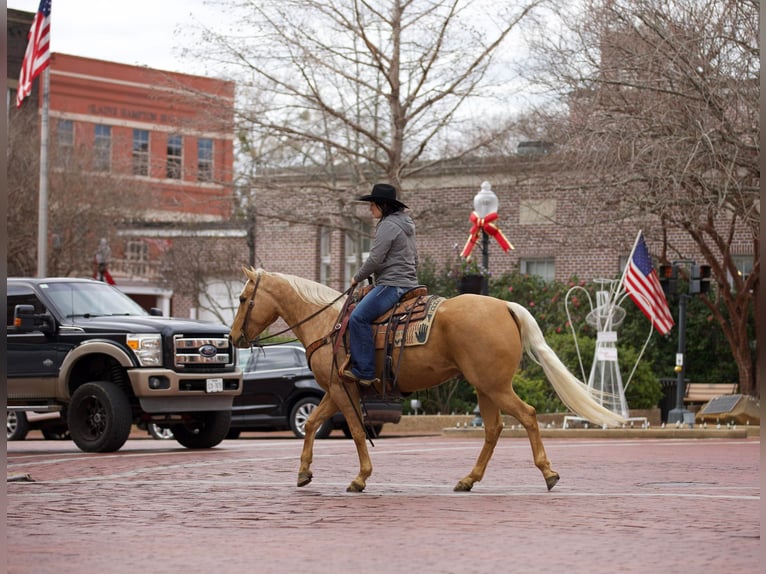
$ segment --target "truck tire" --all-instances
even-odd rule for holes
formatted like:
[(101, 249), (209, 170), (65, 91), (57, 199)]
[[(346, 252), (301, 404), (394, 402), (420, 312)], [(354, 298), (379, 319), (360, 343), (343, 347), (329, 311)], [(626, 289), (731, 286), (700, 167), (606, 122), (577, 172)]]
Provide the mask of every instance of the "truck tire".
[[(299, 438), (305, 438), (305, 424), (311, 414), (319, 404), (320, 399), (315, 397), (304, 397), (297, 401), (290, 412), (289, 419), (290, 430)], [(316, 434), (316, 438), (321, 439), (328, 438), (333, 429), (331, 417), (319, 428)]]
[(29, 431), (29, 425), (28, 420), (24, 411), (12, 410), (7, 410), (7, 441), (20, 441), (25, 439)]
[(118, 387), (108, 382), (91, 382), (82, 385), (73, 393), (68, 410), (67, 420), (71, 438), (80, 449), (86, 452), (111, 452), (119, 450), (129, 437), (132, 424), (132, 415), (129, 400), (124, 391)]
[(231, 421), (231, 411), (210, 411), (212, 412), (197, 413), (196, 421), (185, 424), (178, 424), (170, 427), (177, 442), (183, 446), (192, 449), (202, 449), (214, 447), (225, 439), (229, 430)]

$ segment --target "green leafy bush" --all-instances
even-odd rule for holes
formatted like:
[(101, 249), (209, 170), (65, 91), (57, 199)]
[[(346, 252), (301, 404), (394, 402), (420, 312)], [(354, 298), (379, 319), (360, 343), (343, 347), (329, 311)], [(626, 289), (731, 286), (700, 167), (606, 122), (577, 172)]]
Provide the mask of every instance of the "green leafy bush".
[[(513, 272), (490, 278), (490, 295), (500, 299), (515, 301), (529, 310), (537, 320), (549, 344), (574, 375), (586, 383), (594, 356), (596, 329), (585, 321), (586, 316), (596, 304), (596, 293), (600, 286), (574, 277), (567, 282), (545, 281), (539, 277)], [(677, 326), (664, 338), (654, 331), (631, 380), (631, 372), (650, 332), (651, 324), (628, 297), (619, 302), (627, 315), (618, 330), (618, 355), (627, 403), (630, 409), (656, 408), (664, 396), (659, 379), (675, 377), (674, 369), (678, 334)], [(736, 382), (738, 375), (737, 367), (722, 331), (702, 302), (693, 297), (687, 308), (686, 343), (687, 380), (703, 382)], [(536, 408), (538, 412), (555, 412), (565, 410), (541, 369), (525, 357), (514, 380), (514, 388), (521, 398)], [(449, 297), (457, 294), (455, 282), (449, 275), (450, 263), (441, 268), (427, 257), (419, 268), (419, 281), (429, 287), (430, 292)], [(475, 397), (472, 387), (465, 381), (453, 382), (454, 388), (445, 396), (442, 392), (434, 402), (442, 412), (463, 412)], [(569, 321), (574, 325), (583, 365), (581, 369)], [(671, 298), (670, 305), (673, 315), (677, 319), (677, 301)]]

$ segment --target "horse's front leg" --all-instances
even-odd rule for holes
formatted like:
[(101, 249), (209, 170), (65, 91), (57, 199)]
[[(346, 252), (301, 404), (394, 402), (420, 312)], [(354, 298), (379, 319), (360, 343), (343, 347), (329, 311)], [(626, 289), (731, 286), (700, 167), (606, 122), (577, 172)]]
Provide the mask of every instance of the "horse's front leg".
[(485, 436), (484, 444), (477, 460), (473, 468), (469, 474), (460, 480), (454, 488), (454, 491), (460, 491), (465, 492), (470, 491), (475, 483), (480, 481), (484, 475), (488, 464), (492, 456), (502, 430), (501, 410), (484, 394), (477, 392), (478, 402), (481, 416), (484, 424)]
[(359, 463), (359, 472), (346, 489), (347, 492), (362, 492), (366, 486), (366, 481), (372, 473), (372, 465), (366, 443), (366, 435), (362, 420), (358, 388), (354, 384), (347, 387), (341, 383), (332, 387), (334, 399), (343, 414), (356, 447)]
[(305, 424), (305, 436), (300, 461), (297, 485), (299, 487), (305, 486), (311, 482), (313, 475), (310, 467), (313, 461), (313, 448), (315, 437), (317, 431), (325, 421), (337, 411), (337, 407), (328, 392), (323, 397), (316, 409), (312, 412)]

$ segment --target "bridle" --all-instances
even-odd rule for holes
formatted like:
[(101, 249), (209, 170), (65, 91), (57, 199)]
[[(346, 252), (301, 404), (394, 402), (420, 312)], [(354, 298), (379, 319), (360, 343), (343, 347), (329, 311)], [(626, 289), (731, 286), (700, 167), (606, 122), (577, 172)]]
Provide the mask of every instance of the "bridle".
[(240, 331), (240, 335), (236, 343), (240, 347), (251, 346), (254, 342), (258, 340), (258, 337), (253, 341), (248, 340), (246, 334), (247, 323), (249, 319), (251, 311), (254, 306), (254, 300), (261, 278), (261, 274), (257, 272), (257, 278), (252, 292), (248, 302), (248, 307)]
[[(257, 336), (253, 339), (248, 339), (246, 333), (247, 323), (254, 305), (254, 301), (261, 279), (261, 273), (258, 272), (252, 293), (249, 298), (247, 310), (240, 332), (240, 336), (236, 344), (241, 347), (248, 346), (264, 346), (263, 342), (277, 337), (285, 333), (292, 331), (297, 327), (306, 323), (334, 305), (338, 301), (352, 291), (355, 287), (350, 287), (330, 302), (310, 315), (298, 322), (289, 326), (282, 330), (264, 337)], [(280, 343), (269, 343), (272, 345)]]

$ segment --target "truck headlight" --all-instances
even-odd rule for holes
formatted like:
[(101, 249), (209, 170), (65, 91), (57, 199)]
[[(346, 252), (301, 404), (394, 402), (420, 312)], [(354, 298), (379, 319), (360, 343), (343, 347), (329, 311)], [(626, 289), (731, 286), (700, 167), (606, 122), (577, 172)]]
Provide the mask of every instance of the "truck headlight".
[(127, 337), (127, 344), (133, 350), (137, 357), (140, 364), (145, 367), (162, 365), (162, 344), (161, 335), (157, 334), (129, 334)]

